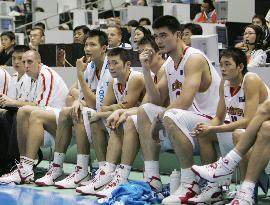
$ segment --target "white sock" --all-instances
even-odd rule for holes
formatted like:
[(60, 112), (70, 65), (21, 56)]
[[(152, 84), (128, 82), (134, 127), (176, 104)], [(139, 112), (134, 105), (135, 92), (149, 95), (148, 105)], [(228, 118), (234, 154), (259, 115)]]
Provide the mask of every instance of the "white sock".
[(87, 172), (88, 172), (88, 170), (89, 156), (90, 155), (78, 154), (77, 157), (77, 165), (83, 168), (81, 169)]
[(124, 179), (128, 179), (131, 169), (131, 166), (123, 164), (120, 164), (117, 169), (118, 171), (119, 169), (120, 174)]
[(181, 169), (181, 184), (182, 182), (187, 183), (193, 183), (191, 182), (196, 181), (195, 179), (195, 175), (193, 171), (192, 172), (191, 168), (184, 168), (186, 169)]
[(252, 196), (254, 193), (255, 186), (255, 182), (247, 181), (245, 179), (241, 185), (240, 190), (243, 190)]
[(103, 167), (105, 165), (106, 161), (100, 161), (102, 162), (98, 162), (99, 168)]
[(230, 170), (234, 170), (235, 168), (241, 160), (242, 158), (237, 152), (234, 148), (233, 150), (231, 150), (223, 159), (223, 163), (225, 159), (226, 160), (227, 160), (228, 163), (224, 163), (226, 167)]
[(35, 160), (30, 158), (23, 156), (25, 157), (21, 157), (22, 168), (20, 169), (22, 169), (22, 173), (28, 173), (32, 171), (33, 169), (34, 161)]
[(151, 178), (153, 176), (160, 178), (159, 167), (159, 162), (157, 161), (144, 161), (145, 171), (145, 172), (147, 176), (147, 177)]
[(105, 163), (103, 167), (104, 171), (107, 172), (111, 172), (115, 171), (116, 165), (112, 163), (106, 162)]
[(65, 153), (54, 152), (54, 158), (53, 162), (56, 164), (60, 165), (62, 168), (63, 166), (65, 155)]

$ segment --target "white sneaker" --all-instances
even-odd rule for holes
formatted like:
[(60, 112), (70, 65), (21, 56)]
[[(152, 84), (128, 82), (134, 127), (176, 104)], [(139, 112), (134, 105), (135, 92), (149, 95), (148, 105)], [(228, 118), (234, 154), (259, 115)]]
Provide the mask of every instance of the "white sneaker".
[(243, 190), (240, 189), (237, 193), (234, 199), (228, 204), (226, 205), (255, 205), (255, 201), (252, 195), (249, 194)]
[(97, 192), (96, 195), (97, 197), (102, 198), (106, 197), (110, 197), (112, 192), (122, 184), (127, 182), (127, 179), (123, 178), (116, 170), (115, 175), (110, 183), (108, 184), (107, 185), (103, 190)]
[(88, 170), (86, 174), (84, 173), (86, 172), (81, 169), (83, 168), (77, 165), (75, 168), (75, 171), (70, 174), (69, 176), (64, 179), (60, 181), (54, 183), (56, 184), (54, 184), (57, 188), (64, 189), (73, 189), (79, 186), (79, 185), (82, 181), (86, 181), (89, 180), (90, 176), (88, 172)]
[(81, 186), (76, 188), (76, 192), (86, 195), (94, 195), (111, 181), (113, 177), (114, 173), (114, 171), (110, 172), (105, 172), (101, 167), (99, 170), (98, 169), (94, 178), (93, 178), (89, 184), (85, 186)]
[(211, 164), (202, 166), (194, 165), (191, 168), (194, 173), (200, 177), (208, 181), (213, 182), (220, 182), (220, 183), (227, 179), (229, 176), (230, 175), (232, 174), (233, 170), (230, 170), (226, 165), (228, 164), (228, 160), (223, 159), (225, 158), (220, 158), (218, 161)]
[(197, 182), (193, 181), (191, 184), (182, 182), (179, 187), (174, 193), (167, 197), (162, 200), (162, 204), (168, 205), (172, 205), (187, 204), (189, 199), (190, 199), (196, 196), (200, 193), (200, 190)]
[(219, 205), (224, 204), (222, 193), (222, 189), (220, 187), (214, 186), (212, 186), (209, 182), (206, 187), (203, 188), (201, 194), (198, 195), (194, 197), (189, 199), (188, 202), (190, 204), (199, 204), (201, 205), (206, 204)]
[(17, 184), (30, 183), (34, 181), (34, 174), (33, 170), (29, 171), (30, 172), (25, 172), (23, 171), (23, 167), (22, 163), (18, 163), (20, 164), (17, 164), (17, 169), (11, 172), (0, 177), (0, 183), (13, 183)]
[(41, 186), (50, 186), (54, 185), (56, 180), (61, 176), (62, 176), (63, 173), (62, 168), (61, 166), (55, 163), (52, 163), (49, 168), (48, 172), (41, 178), (36, 180), (35, 183), (36, 185)]
[(155, 176), (153, 176), (150, 178), (146, 176), (145, 175), (146, 183), (148, 183), (150, 187), (153, 192), (157, 193), (162, 191), (162, 183), (160, 178)]

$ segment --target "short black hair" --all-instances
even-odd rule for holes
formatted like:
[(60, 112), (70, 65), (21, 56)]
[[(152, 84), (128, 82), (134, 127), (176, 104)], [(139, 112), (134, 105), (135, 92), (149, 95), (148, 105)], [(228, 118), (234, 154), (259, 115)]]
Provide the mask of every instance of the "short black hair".
[(184, 24), (183, 28), (183, 32), (185, 29), (189, 29), (191, 31), (192, 35), (202, 35), (203, 31), (201, 26), (199, 24), (191, 23), (186, 23), (188, 24)]
[(127, 24), (128, 26), (135, 27), (139, 26), (139, 24), (137, 20), (130, 20)]
[(252, 22), (254, 18), (256, 18), (260, 19), (262, 23), (262, 27), (267, 28), (266, 20), (264, 16), (263, 15), (259, 15), (255, 14), (252, 19)]
[(139, 25), (142, 21), (146, 21), (146, 25), (151, 25), (151, 22), (149, 18), (146, 18), (144, 17), (139, 19)]
[(1, 38), (3, 36), (7, 36), (11, 41), (14, 40), (15, 40), (15, 34), (11, 31), (6, 31), (1, 33)]
[(91, 38), (97, 36), (98, 36), (100, 45), (103, 46), (105, 45), (106, 47), (108, 44), (108, 39), (107, 34), (103, 31), (96, 29), (91, 30), (89, 31), (86, 40), (87, 38)]
[(117, 47), (115, 48), (114, 48), (108, 51), (107, 55), (108, 57), (113, 56), (117, 56), (118, 54), (121, 60), (122, 60), (124, 64), (128, 61), (131, 61), (131, 59), (129, 51), (126, 49), (118, 47)]
[(44, 31), (45, 29), (46, 28), (44, 23), (40, 22), (37, 23), (33, 26), (35, 27), (39, 27), (43, 29)]
[(14, 53), (17, 52), (23, 53), (31, 49), (27, 46), (25, 45), (15, 45), (14, 48)]
[(159, 49), (158, 45), (157, 45), (154, 37), (152, 36), (145, 36), (137, 43), (138, 47), (140, 45), (150, 44), (151, 46), (155, 51), (156, 52), (160, 51), (159, 50)]
[(166, 27), (167, 28), (173, 33), (178, 32), (176, 31), (181, 31), (181, 25), (177, 19), (173, 16), (167, 15), (163, 16), (161, 16), (157, 18), (154, 22), (152, 26), (153, 29), (157, 29), (162, 27)]
[(151, 31), (148, 29), (142, 26), (139, 26), (135, 28), (134, 33), (136, 30), (140, 30), (144, 35), (144, 36), (148, 36), (151, 35)]
[(79, 26), (78, 26), (73, 29), (73, 33), (75, 33), (75, 31), (82, 29), (84, 34), (88, 34), (90, 30), (86, 25), (81, 25)]
[(209, 10), (212, 11), (216, 8), (215, 7), (212, 0), (203, 0), (203, 3), (208, 3), (209, 5)]
[(223, 57), (231, 58), (229, 57), (231, 57), (236, 64), (237, 66), (241, 64), (241, 62), (244, 66), (243, 71), (242, 69), (242, 74), (244, 75), (248, 72), (247, 67), (247, 59), (246, 55), (241, 49), (233, 47), (226, 49), (221, 52), (220, 59)]

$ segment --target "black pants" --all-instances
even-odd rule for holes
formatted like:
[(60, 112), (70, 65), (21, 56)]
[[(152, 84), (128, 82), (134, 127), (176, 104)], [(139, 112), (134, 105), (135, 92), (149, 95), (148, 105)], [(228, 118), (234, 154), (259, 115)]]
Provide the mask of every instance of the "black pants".
[(14, 165), (15, 165), (15, 159), (19, 160), (19, 153), (17, 141), (16, 124), (16, 117), (17, 111), (13, 110), (8, 110), (5, 112), (0, 112), (0, 174), (2, 174), (8, 172), (10, 168)]

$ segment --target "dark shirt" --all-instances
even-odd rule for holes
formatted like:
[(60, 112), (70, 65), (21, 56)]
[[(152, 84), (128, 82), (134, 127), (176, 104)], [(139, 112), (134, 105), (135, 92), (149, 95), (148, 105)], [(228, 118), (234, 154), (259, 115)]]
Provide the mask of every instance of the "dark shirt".
[(0, 65), (4, 65), (11, 66), (12, 64), (12, 59), (13, 49), (13, 45), (12, 47), (6, 50), (3, 50), (0, 54)]

